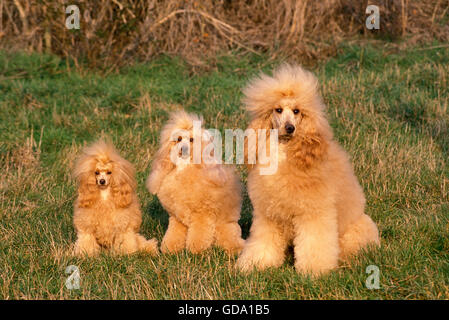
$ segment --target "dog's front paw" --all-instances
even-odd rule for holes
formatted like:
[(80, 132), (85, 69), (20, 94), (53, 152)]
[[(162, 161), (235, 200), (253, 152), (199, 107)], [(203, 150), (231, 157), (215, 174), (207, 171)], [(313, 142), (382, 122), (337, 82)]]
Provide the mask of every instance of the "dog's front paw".
[(143, 248), (144, 251), (149, 253), (153, 255), (157, 255), (159, 254), (158, 245), (158, 241), (155, 239), (149, 239), (151, 240), (147, 240), (144, 245)]
[(228, 254), (232, 255), (236, 255), (241, 253), (243, 249), (245, 242), (246, 241), (242, 239), (238, 239), (238, 240), (231, 244), (227, 246), (224, 246), (224, 248)]
[(248, 250), (243, 250), (241, 255), (237, 261), (237, 268), (244, 272), (248, 272), (254, 269), (261, 270), (271, 267), (276, 267), (283, 263), (281, 260), (280, 264), (276, 257), (270, 255), (262, 252), (251, 252)]
[(252, 269), (263, 270), (267, 268), (273, 267), (277, 267), (281, 266), (284, 260), (284, 252), (277, 248), (266, 246), (259, 246), (252, 243), (248, 243), (250, 244), (246, 244), (240, 256), (237, 261), (237, 266), (240, 270), (244, 272), (251, 271)]
[(97, 244), (93, 245), (81, 245), (77, 243), (74, 248), (73, 253), (74, 251), (74, 255), (81, 257), (86, 255), (91, 257), (92, 256), (98, 255), (100, 251), (100, 247)]
[(184, 249), (185, 247), (185, 239), (173, 237), (167, 237), (167, 236), (162, 240), (161, 247), (161, 252), (164, 253), (176, 253)]
[(321, 260), (309, 261), (297, 261), (295, 264), (296, 272), (309, 275), (313, 277), (318, 277), (327, 273), (338, 266), (338, 260), (334, 258), (334, 259)]
[(255, 268), (256, 264), (254, 260), (248, 255), (242, 254), (238, 259), (236, 265), (236, 266), (239, 270), (243, 272), (247, 272), (251, 271)]
[(192, 253), (197, 254), (208, 249), (211, 245), (211, 243), (202, 239), (188, 239), (186, 245), (187, 249)]
[(195, 254), (199, 253), (206, 250), (212, 246), (214, 239), (213, 227), (210, 227), (211, 224), (199, 224), (192, 226), (188, 230), (186, 241), (186, 248), (191, 252)]

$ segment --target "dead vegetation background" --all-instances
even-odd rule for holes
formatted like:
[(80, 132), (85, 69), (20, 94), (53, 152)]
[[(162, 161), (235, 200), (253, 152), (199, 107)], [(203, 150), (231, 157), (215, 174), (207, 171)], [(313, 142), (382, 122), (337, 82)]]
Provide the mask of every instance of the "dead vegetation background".
[[(369, 38), (376, 37), (391, 39), (407, 37), (407, 41), (412, 43), (436, 40), (449, 41), (449, 21), (448, 16), (449, 0), (373, 0), (368, 3), (380, 6), (381, 30), (371, 31), (365, 28), (367, 0), (325, 0), (321, 1), (305, 0), (205, 0), (201, 1), (181, 0), (106, 0), (88, 1), (46, 0), (0, 0), (0, 49), (23, 50), (54, 53), (60, 56), (72, 58), (76, 64), (82, 62), (94, 67), (112, 68), (138, 60), (143, 61), (161, 54), (179, 55), (194, 65), (201, 65), (207, 60), (212, 61), (215, 56), (229, 51), (263, 53), (275, 58), (281, 55), (306, 64), (335, 54), (339, 43), (345, 39), (358, 35)], [(78, 5), (81, 15), (79, 30), (70, 30), (65, 27), (66, 14), (64, 9), (71, 4)]]

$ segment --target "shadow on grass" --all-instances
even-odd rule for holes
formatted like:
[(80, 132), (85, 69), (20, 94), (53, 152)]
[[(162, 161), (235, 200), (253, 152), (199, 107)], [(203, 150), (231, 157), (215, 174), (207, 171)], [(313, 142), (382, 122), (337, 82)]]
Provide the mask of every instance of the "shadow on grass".
[(245, 187), (243, 197), (241, 215), (239, 222), (239, 224), (242, 230), (242, 238), (247, 239), (249, 235), (249, 232), (252, 221), (252, 217), (253, 207), (250, 200), (247, 192)]
[(168, 225), (169, 218), (168, 214), (162, 206), (159, 200), (156, 196), (154, 196), (144, 211), (147, 214), (152, 218), (158, 222), (161, 226), (164, 232), (164, 234), (168, 227)]

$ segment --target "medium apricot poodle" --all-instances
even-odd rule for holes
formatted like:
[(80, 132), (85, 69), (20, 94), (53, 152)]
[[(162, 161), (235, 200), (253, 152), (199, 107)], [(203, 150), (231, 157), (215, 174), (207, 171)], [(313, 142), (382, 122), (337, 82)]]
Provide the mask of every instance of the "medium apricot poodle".
[(101, 140), (86, 148), (75, 164), (74, 174), (78, 182), (78, 195), (74, 207), (74, 224), (77, 234), (77, 240), (75, 244), (75, 254), (80, 255), (86, 254), (90, 256), (97, 254), (102, 247), (109, 248), (118, 253), (129, 254), (138, 251), (143, 251), (153, 254), (158, 252), (156, 239), (148, 240), (138, 233), (142, 220), (139, 202), (136, 193), (135, 170), (131, 163), (121, 157), (112, 145)]
[[(241, 186), (239, 180), (232, 167), (222, 165), (213, 161), (205, 161), (206, 148), (212, 141), (212, 137), (201, 126), (196, 134), (194, 130), (194, 121), (201, 124), (202, 120), (198, 116), (181, 111), (172, 112), (170, 119), (161, 132), (160, 147), (153, 162), (151, 173), (147, 180), (147, 187), (150, 193), (157, 195), (161, 203), (169, 215), (169, 225), (161, 245), (161, 252), (174, 253), (186, 248), (193, 253), (198, 253), (205, 250), (214, 244), (224, 249), (230, 253), (237, 253), (241, 251), (244, 241), (241, 237), (241, 230), (238, 224), (241, 207)], [(201, 149), (199, 161), (194, 161), (195, 148)]]
[(295, 265), (297, 272), (314, 275), (319, 275), (337, 267), (339, 258), (344, 259), (369, 244), (379, 244), (379, 237), (376, 225), (364, 211), (365, 200), (363, 191), (356, 178), (348, 156), (333, 138), (332, 132), (324, 112), (325, 107), (318, 92), (318, 83), (314, 75), (298, 66), (284, 65), (274, 71), (273, 76), (262, 75), (252, 80), (244, 90), (244, 102), (251, 119), (249, 129), (277, 129), (279, 137), (277, 171), (273, 174), (262, 175), (259, 170), (263, 165), (258, 163), (249, 166), (248, 190), (254, 209), (250, 235), (237, 262), (238, 267), (245, 271), (255, 268), (260, 269), (279, 266), (283, 263), (287, 246), (291, 243), (294, 247)]

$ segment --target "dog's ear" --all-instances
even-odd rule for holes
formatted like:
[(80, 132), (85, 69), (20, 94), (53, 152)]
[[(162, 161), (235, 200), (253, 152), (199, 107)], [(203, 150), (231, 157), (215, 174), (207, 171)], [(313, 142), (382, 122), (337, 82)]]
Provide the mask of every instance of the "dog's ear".
[(153, 161), (152, 165), (152, 169), (150, 174), (146, 182), (146, 186), (150, 193), (157, 194), (160, 187), (164, 178), (169, 172), (175, 168), (175, 166), (172, 162), (170, 158), (170, 145), (167, 141), (157, 152)]
[(297, 134), (288, 146), (288, 157), (289, 161), (294, 161), (296, 166), (303, 168), (310, 168), (319, 163), (324, 159), (327, 153), (329, 145), (329, 142), (332, 138), (332, 133), (327, 121), (323, 115), (316, 115), (318, 116), (305, 118), (302, 121)]
[(315, 134), (307, 136), (296, 139), (295, 143), (290, 146), (288, 156), (289, 161), (294, 161), (298, 167), (307, 169), (320, 162), (325, 156), (327, 152), (328, 147), (328, 143), (321, 134)]
[(118, 208), (125, 208), (129, 206), (132, 202), (132, 192), (133, 192), (132, 188), (128, 182), (124, 181), (115, 181), (117, 179), (114, 179), (112, 186), (113, 196), (113, 200), (115, 204)]
[(265, 141), (270, 142), (270, 130), (272, 129), (271, 116), (267, 116), (264, 118), (256, 118), (252, 120), (248, 126), (247, 130), (252, 130), (248, 131), (249, 135), (245, 136), (244, 147), (244, 162), (246, 165), (248, 170), (252, 169), (257, 161), (258, 151), (258, 134), (260, 129), (265, 130), (266, 137)]
[(94, 176), (88, 173), (84, 173), (79, 176), (78, 197), (77, 202), (79, 207), (84, 208), (88, 208), (92, 206), (97, 200), (99, 196), (99, 191), (96, 185), (96, 180)]
[(122, 162), (114, 164), (112, 179), (112, 184), (111, 184), (113, 196), (113, 200), (115, 204), (118, 208), (126, 208), (132, 203), (134, 190), (136, 187), (136, 183), (134, 177), (134, 169), (130, 163), (126, 160), (122, 160)]

